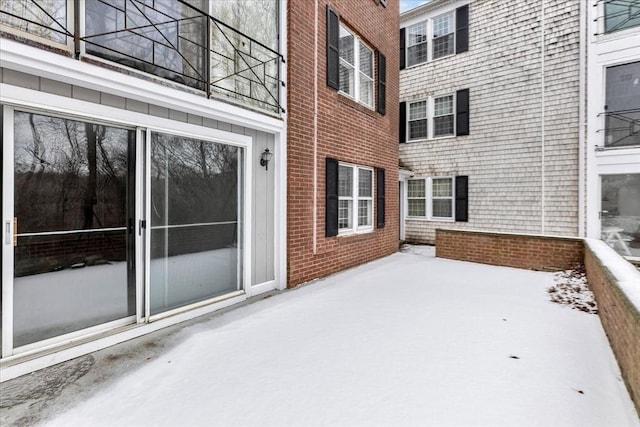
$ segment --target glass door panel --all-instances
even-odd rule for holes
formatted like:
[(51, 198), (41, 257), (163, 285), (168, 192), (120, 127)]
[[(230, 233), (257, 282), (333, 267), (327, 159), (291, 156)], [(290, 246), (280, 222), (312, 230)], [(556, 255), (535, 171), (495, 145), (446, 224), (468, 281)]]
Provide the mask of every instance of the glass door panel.
[(241, 258), (239, 251), (242, 230), (240, 225), (242, 185), (239, 178), (240, 148), (212, 142), (158, 133), (151, 133), (150, 150), (151, 195), (150, 280), (150, 309), (152, 315), (239, 290), (241, 286)]
[(628, 174), (624, 175), (601, 175), (601, 238), (622, 256), (640, 257), (640, 174)]
[(135, 285), (130, 278), (134, 263), (127, 263), (134, 250), (130, 228), (133, 224), (133, 184), (129, 174), (134, 163), (135, 131), (25, 112), (14, 112), (14, 214), (17, 225), (17, 245), (14, 249), (14, 323), (14, 348), (126, 317), (135, 314)]

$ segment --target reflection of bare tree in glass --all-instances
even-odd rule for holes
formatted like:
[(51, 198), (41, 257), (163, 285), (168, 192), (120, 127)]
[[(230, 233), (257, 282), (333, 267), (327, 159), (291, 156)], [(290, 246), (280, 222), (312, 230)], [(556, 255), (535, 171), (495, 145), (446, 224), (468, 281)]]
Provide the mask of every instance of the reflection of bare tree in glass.
[(0, 3), (0, 22), (12, 27), (28, 32), (31, 34), (62, 43), (66, 41), (66, 21), (67, 13), (65, 0), (39, 0), (36, 2), (32, 0), (2, 0)]

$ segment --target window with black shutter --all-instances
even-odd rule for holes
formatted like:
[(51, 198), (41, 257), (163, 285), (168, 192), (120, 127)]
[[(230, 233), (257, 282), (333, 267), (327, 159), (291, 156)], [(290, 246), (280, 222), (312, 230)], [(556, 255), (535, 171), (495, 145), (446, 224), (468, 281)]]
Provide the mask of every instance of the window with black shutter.
[(468, 35), (469, 19), (468, 15), (469, 7), (470, 6), (466, 5), (456, 9), (456, 54), (463, 52), (468, 51)]
[(383, 228), (385, 225), (385, 168), (376, 168), (376, 209), (377, 215), (376, 220), (377, 228)]
[(326, 186), (325, 193), (325, 226), (326, 224), (325, 236), (329, 237), (338, 235), (338, 182), (339, 164), (337, 160), (332, 158), (327, 158), (326, 161), (325, 182)]
[(468, 221), (468, 176), (455, 176), (455, 221), (466, 222)]
[(377, 112), (385, 116), (386, 110), (386, 58), (383, 54), (376, 50), (377, 61), (377, 73), (378, 77), (377, 86)]
[(463, 89), (456, 92), (456, 135), (459, 136), (469, 135), (469, 89)]
[(327, 5), (326, 41), (327, 71), (327, 85), (335, 90), (339, 90), (340, 86), (339, 71), (339, 33), (340, 29), (339, 22), (339, 16), (337, 12), (332, 9)]
[(406, 43), (405, 28), (401, 28), (400, 31), (400, 70), (405, 69), (406, 65), (406, 56), (405, 51), (406, 53), (405, 45)]
[(407, 120), (406, 109), (406, 102), (401, 102), (399, 106), (399, 143), (406, 143), (407, 138), (406, 131), (407, 126), (406, 124)]

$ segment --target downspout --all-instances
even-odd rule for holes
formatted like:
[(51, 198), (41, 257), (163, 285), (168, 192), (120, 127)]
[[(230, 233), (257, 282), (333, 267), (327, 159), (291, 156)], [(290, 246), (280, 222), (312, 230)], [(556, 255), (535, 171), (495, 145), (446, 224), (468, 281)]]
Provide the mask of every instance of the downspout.
[(587, 16), (588, 2), (580, 2), (580, 6), (579, 14), (580, 18), (579, 29), (580, 38), (579, 43), (579, 131), (578, 140), (579, 144), (578, 163), (578, 237), (586, 237), (585, 227), (586, 193), (586, 133), (587, 129), (586, 108), (586, 97), (587, 65), (587, 33), (588, 29)]
[(541, 234), (545, 234), (545, 0), (541, 0)]
[(315, 0), (314, 24), (315, 28), (314, 41), (314, 75), (313, 79), (314, 83), (313, 92), (313, 172), (313, 202), (312, 213), (313, 223), (312, 227), (313, 255), (317, 255), (317, 215), (318, 187), (317, 158), (318, 142), (317, 138), (318, 130), (318, 73), (318, 0)]

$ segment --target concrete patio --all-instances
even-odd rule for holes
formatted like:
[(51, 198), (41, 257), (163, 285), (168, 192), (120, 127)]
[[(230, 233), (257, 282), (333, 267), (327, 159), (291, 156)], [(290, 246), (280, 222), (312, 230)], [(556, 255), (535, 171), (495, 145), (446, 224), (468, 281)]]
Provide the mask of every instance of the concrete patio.
[(554, 274), (438, 259), (430, 247), (412, 247), (406, 251), (292, 290), (259, 299), (227, 311), (165, 330), (1, 384), (1, 424), (77, 426), (182, 425), (308, 426), (313, 425), (364, 426), (381, 425), (640, 426), (640, 422), (628, 394), (598, 316), (550, 302), (547, 288), (554, 284)]

